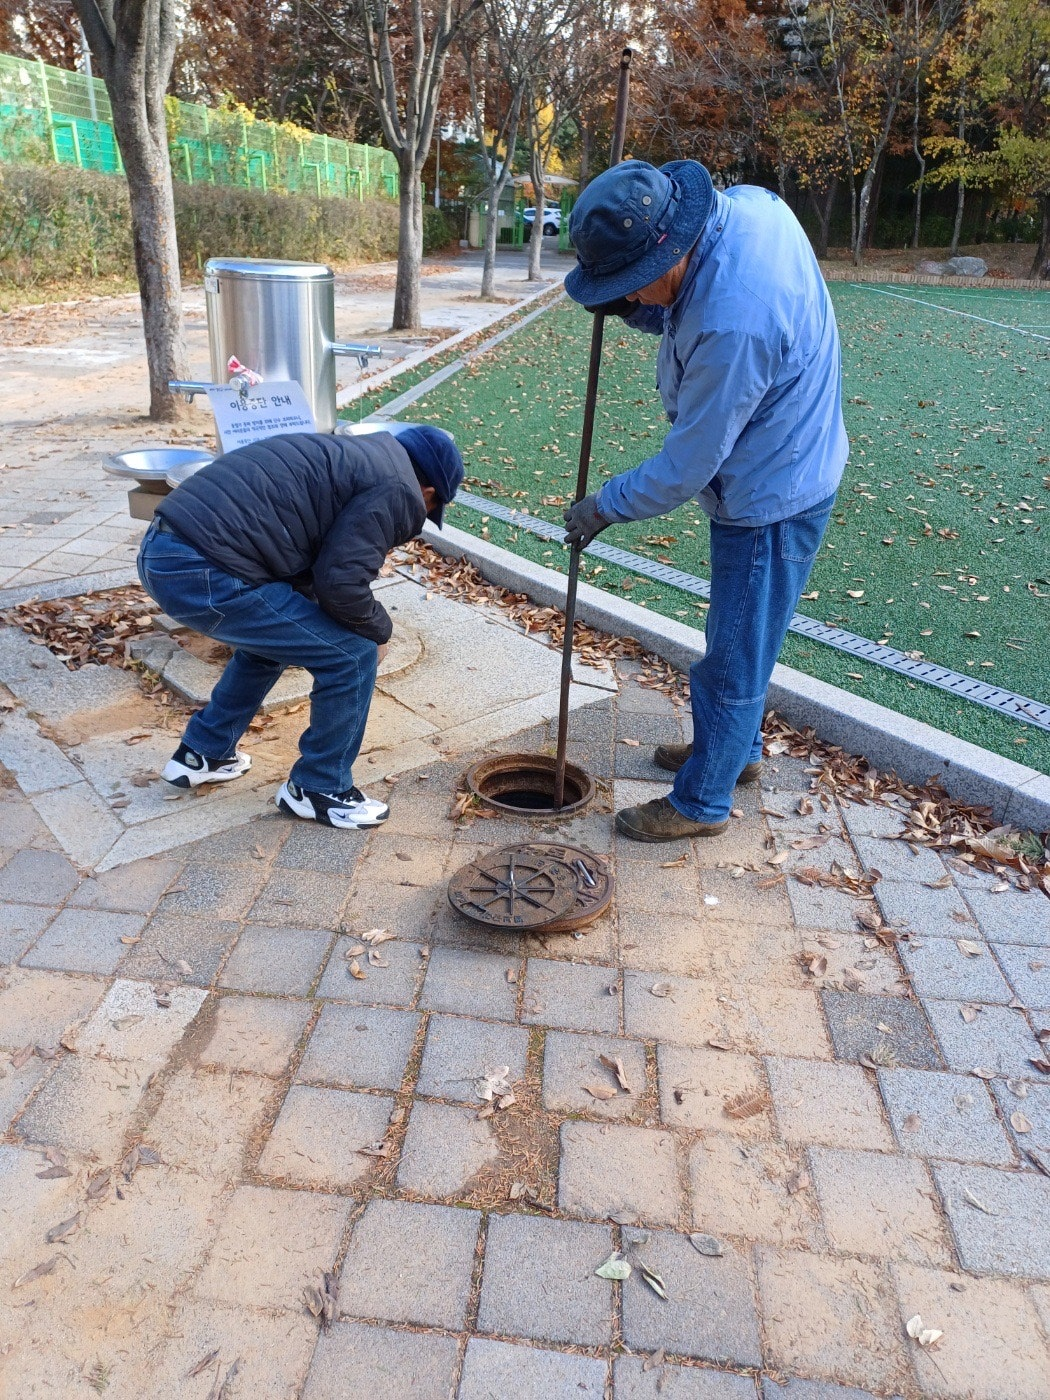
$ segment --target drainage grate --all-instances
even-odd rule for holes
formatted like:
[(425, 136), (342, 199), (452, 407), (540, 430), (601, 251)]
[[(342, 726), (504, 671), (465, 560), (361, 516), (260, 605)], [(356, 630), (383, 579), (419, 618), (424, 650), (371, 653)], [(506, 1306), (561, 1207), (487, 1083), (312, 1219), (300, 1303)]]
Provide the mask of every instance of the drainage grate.
[[(920, 682), (948, 691), (953, 695), (1046, 730), (1050, 731), (1050, 706), (926, 660), (913, 658), (901, 651), (797, 613), (791, 619), (790, 631)], [(587, 547), (584, 553), (684, 592), (704, 598), (710, 598), (709, 581), (598, 540)], [(523, 511), (512, 509), (461, 489), (455, 503), (500, 520), (547, 540), (561, 542), (564, 538), (563, 528)]]

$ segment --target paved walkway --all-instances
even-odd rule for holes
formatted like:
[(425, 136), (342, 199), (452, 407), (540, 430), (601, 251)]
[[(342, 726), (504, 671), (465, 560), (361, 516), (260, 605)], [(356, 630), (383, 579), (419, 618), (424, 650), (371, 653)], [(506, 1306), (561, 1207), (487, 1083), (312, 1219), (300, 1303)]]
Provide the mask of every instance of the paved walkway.
[[(159, 441), (214, 447), (213, 420), (205, 402), (199, 398), (186, 421), (178, 426), (151, 424), (143, 415), (149, 399), (138, 297), (125, 295), (66, 307), (29, 309), (0, 318), (0, 371), (5, 387), (0, 422), (4, 444), (0, 467), (0, 591), (46, 585), (71, 577), (83, 577), (99, 588), (121, 580), (133, 564), (143, 526), (127, 514), (127, 484), (104, 474), (101, 463), (112, 452)], [(422, 285), (423, 326), (442, 339), (466, 329), (483, 329), (538, 290), (538, 284), (526, 282), (526, 254), (503, 252), (498, 259), (494, 301), (480, 302), (480, 254), (425, 261)], [(390, 324), (396, 268), (393, 263), (367, 266), (337, 278), (336, 335), (345, 338), (376, 334), (386, 343), (396, 338), (381, 332)], [(191, 375), (208, 378), (209, 369), (203, 289), (191, 288), (185, 293), (186, 335)], [(546, 258), (545, 277), (560, 279), (569, 263), (554, 252)], [(340, 385), (350, 385), (360, 375), (355, 361), (339, 360)], [(373, 361), (373, 373), (394, 361)]]
[[(782, 755), (767, 760), (764, 788), (742, 789), (731, 832), (718, 840), (656, 848), (613, 839), (607, 809), (556, 829), (612, 857), (619, 885), (614, 910), (578, 938), (489, 935), (450, 912), (444, 884), (479, 849), (536, 831), (500, 818), (457, 827), (447, 815), (462, 762), (413, 770), (392, 787), (392, 819), (377, 833), (346, 836), (270, 816), (101, 875), (80, 875), (13, 783), (0, 801), (2, 956), (0, 1087), (0, 1389), (8, 1396), (288, 1397), (441, 1400), (615, 1396), (617, 1400), (858, 1400), (859, 1395), (1045, 1400), (1050, 1391), (1050, 1179), (1050, 1093), (1035, 1032), (1050, 1023), (1050, 903), (896, 842), (897, 814), (810, 795), (806, 761)], [(664, 791), (649, 748), (682, 732), (671, 703), (624, 674), (621, 691), (576, 716), (572, 755), (610, 785), (617, 804)], [(875, 905), (794, 877), (797, 868), (830, 869), (833, 862), (881, 872)], [(490, 1116), (479, 1090), (499, 1075), (514, 1099)], [(623, 1283), (594, 1272), (617, 1249), (634, 1267)], [(895, 946), (869, 932), (876, 906), (900, 936)], [(550, 743), (544, 726), (511, 741), (527, 751)]]

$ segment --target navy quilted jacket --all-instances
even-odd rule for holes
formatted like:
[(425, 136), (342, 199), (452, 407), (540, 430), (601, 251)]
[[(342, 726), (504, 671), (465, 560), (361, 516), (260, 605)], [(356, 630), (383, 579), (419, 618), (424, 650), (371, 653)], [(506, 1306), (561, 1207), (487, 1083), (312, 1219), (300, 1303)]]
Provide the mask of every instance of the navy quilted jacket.
[(174, 531), (216, 567), (251, 585), (284, 580), (314, 597), (326, 613), (350, 629), (380, 644), (390, 639), (391, 620), (370, 589), (389, 551), (418, 534), (427, 512), (408, 454), (388, 432), (354, 438), (302, 432), (268, 438), (221, 456), (185, 481), (156, 510)]

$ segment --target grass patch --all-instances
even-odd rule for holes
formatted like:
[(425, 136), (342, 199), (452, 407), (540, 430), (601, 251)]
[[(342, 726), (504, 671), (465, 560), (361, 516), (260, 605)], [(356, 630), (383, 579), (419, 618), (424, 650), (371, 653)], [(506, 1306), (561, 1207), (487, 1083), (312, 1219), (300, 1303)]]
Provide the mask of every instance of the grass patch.
[[(809, 615), (1050, 703), (1050, 562), (1049, 555), (1050, 453), (1045, 420), (1050, 344), (921, 305), (920, 300), (1046, 334), (1050, 302), (1044, 293), (919, 287), (892, 298), (859, 283), (831, 286), (843, 340), (845, 412), (853, 449), (829, 530), (801, 606)], [(448, 426), (464, 451), (471, 488), (557, 522), (574, 486), (591, 319), (577, 307), (563, 304), (413, 405), (412, 417)], [(786, 663), (1014, 759), (1050, 773), (1050, 735), (809, 641), (791, 636), (781, 657)], [(621, 328), (609, 323), (594, 443), (592, 483), (632, 467), (657, 449), (667, 428), (654, 383), (656, 340)], [(698, 507), (689, 503), (668, 517), (611, 527), (602, 539), (708, 577), (708, 526)], [(705, 610), (686, 594), (586, 559), (586, 579), (671, 617), (700, 625)], [(450, 512), (454, 524), (564, 572), (566, 552), (462, 507)]]

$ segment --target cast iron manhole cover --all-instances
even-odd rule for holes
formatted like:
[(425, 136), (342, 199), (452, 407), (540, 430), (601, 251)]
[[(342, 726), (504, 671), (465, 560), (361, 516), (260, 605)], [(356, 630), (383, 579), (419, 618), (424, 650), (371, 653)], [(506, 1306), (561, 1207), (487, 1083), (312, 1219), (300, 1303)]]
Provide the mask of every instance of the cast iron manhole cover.
[(567, 916), (576, 904), (579, 878), (571, 867), (529, 847), (508, 846), (462, 868), (449, 880), (448, 901), (461, 913), (476, 921), (495, 927), (511, 929), (532, 929), (544, 927)]
[(606, 862), (589, 850), (552, 842), (535, 842), (518, 848), (523, 852), (553, 860), (571, 868), (577, 876), (577, 897), (574, 905), (567, 915), (543, 927), (543, 932), (557, 933), (570, 932), (585, 926), (599, 917), (608, 907), (612, 900), (614, 888), (613, 876)]
[(592, 922), (610, 905), (613, 892), (613, 878), (605, 861), (585, 849), (554, 842), (538, 842), (504, 847), (458, 871), (449, 882), (448, 898), (455, 909), (474, 920), (495, 927), (558, 933), (570, 932)]

